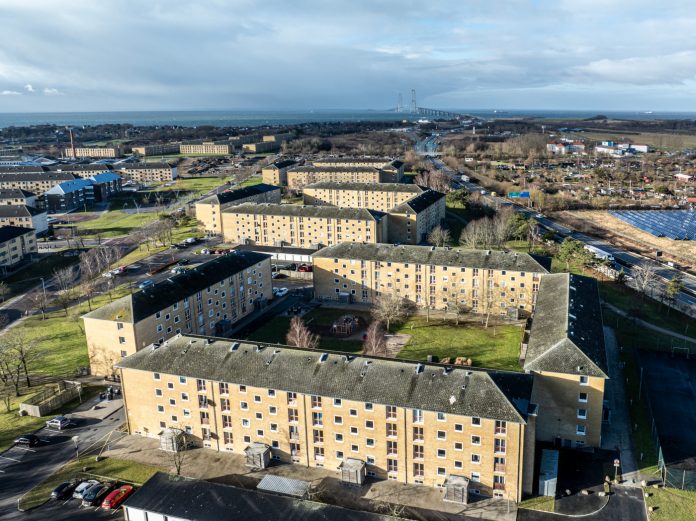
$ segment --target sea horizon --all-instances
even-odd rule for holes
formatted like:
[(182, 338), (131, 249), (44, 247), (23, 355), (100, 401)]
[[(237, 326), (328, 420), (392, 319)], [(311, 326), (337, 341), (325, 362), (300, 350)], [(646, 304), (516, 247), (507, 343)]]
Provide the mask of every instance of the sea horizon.
[[(428, 116), (415, 113), (375, 109), (346, 109), (270, 110), (168, 110), (146, 111), (91, 111), (69, 112), (32, 112), (0, 113), (0, 128), (48, 125), (86, 126), (108, 124), (131, 124), (135, 126), (175, 126), (194, 127), (198, 126), (239, 127), (281, 126), (295, 124), (341, 122), (414, 121)], [(490, 120), (513, 118), (566, 119), (586, 119), (602, 114), (614, 119), (633, 120), (665, 120), (696, 119), (696, 112), (687, 111), (617, 110), (501, 109), (437, 109)]]

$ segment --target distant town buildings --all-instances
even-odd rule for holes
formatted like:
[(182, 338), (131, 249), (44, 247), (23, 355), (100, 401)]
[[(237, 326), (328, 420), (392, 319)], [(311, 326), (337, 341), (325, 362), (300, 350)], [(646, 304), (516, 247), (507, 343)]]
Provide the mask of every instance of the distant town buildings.
[(153, 343), (160, 345), (177, 334), (194, 334), (212, 336), (226, 335), (236, 323), (260, 309), (272, 298), (270, 256), (253, 252), (236, 252), (221, 257), (154, 284), (150, 287), (119, 299), (87, 314), (83, 317), (92, 374), (105, 375), (113, 373), (113, 363)]
[(203, 199), (197, 202), (195, 206), (196, 218), (203, 224), (203, 228), (208, 232), (215, 234), (222, 235), (223, 231), (222, 215), (222, 211), (229, 207), (246, 203), (267, 203), (280, 204), (281, 200), (281, 191), (280, 187), (263, 183), (238, 189), (225, 191)]
[(64, 150), (65, 157), (74, 159), (83, 158), (117, 158), (122, 156), (122, 151), (121, 147), (116, 146), (114, 147), (76, 147), (74, 150), (70, 147), (66, 147)]
[(640, 153), (647, 153), (649, 149), (648, 145), (644, 145), (627, 143), (619, 143), (612, 141), (603, 141), (601, 145), (597, 145), (594, 150), (596, 154), (603, 154), (615, 157), (621, 157), (633, 155)]
[(176, 154), (180, 153), (180, 143), (165, 143), (163, 144), (153, 144), (141, 146), (136, 146), (131, 148), (131, 152), (135, 155), (146, 157), (152, 156), (163, 155)]
[(547, 151), (555, 155), (578, 154), (585, 154), (586, 149), (585, 145), (582, 141), (562, 139), (561, 140), (557, 140), (547, 143)]
[(226, 142), (201, 142), (203, 143), (191, 144), (180, 144), (180, 153), (186, 155), (229, 155), (234, 154), (235, 145)]

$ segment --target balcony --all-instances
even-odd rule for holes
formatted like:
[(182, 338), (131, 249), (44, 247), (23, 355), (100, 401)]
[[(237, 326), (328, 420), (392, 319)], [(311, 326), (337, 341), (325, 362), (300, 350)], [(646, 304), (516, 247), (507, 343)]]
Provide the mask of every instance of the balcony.
[(505, 490), (505, 484), (503, 483), (495, 483), (494, 482), (493, 487), (494, 490), (503, 491)]
[(291, 433), (290, 432), (289, 439), (293, 441), (299, 441), (300, 438), (299, 433), (295, 432)]
[(495, 464), (494, 467), (494, 472), (501, 473), (505, 473), (506, 471), (506, 465), (504, 464)]

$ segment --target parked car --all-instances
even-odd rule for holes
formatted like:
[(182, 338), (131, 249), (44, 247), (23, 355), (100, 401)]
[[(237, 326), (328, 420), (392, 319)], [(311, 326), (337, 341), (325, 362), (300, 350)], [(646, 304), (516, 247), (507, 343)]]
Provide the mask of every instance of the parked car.
[(32, 434), (27, 434), (19, 437), (14, 440), (15, 445), (25, 445), (30, 447), (34, 447), (40, 443), (40, 439), (36, 435)]
[(147, 279), (143, 281), (138, 285), (139, 290), (140, 289), (145, 289), (153, 285), (154, 285), (154, 281), (150, 279)]
[(190, 259), (182, 258), (177, 263), (177, 265), (181, 266), (188, 265), (190, 261), (188, 260)]
[(87, 480), (82, 482), (78, 484), (74, 491), (72, 495), (73, 498), (82, 500), (83, 494), (91, 487), (100, 483), (96, 480), (92, 479), (93, 480)]
[(54, 429), (61, 430), (69, 426), (70, 421), (67, 417), (63, 416), (58, 416), (46, 422), (46, 427), (50, 429)]
[(305, 264), (301, 264), (303, 265), (300, 265), (297, 271), (300, 272), (311, 272), (313, 271), (313, 267), (309, 265)]
[(134, 491), (134, 487), (130, 485), (124, 485), (114, 490), (106, 496), (101, 505), (101, 508), (106, 509), (115, 509), (119, 507), (133, 492)]
[(103, 484), (99, 483), (89, 488), (83, 493), (82, 506), (87, 507), (100, 504), (104, 497), (112, 490), (115, 485), (116, 484), (108, 482)]
[(191, 245), (196, 244), (201, 240), (195, 237), (191, 237), (184, 240), (185, 243)]
[(51, 493), (51, 499), (60, 500), (67, 499), (71, 497), (76, 488), (80, 484), (80, 480), (70, 480), (62, 483), (55, 488)]
[(288, 294), (289, 290), (285, 287), (281, 287), (280, 289), (279, 287), (275, 294), (278, 297), (282, 297)]
[(169, 271), (174, 274), (179, 274), (184, 273), (188, 270), (185, 267), (181, 266), (176, 266)]

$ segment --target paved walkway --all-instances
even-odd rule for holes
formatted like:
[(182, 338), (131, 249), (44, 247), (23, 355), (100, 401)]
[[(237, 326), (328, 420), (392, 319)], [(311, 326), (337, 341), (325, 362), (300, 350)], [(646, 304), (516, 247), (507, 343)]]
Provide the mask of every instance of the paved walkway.
[(638, 486), (641, 480), (633, 449), (631, 434), (631, 422), (627, 402), (625, 388), (625, 376), (623, 370), (622, 363), (619, 358), (619, 350), (613, 329), (609, 327), (604, 327), (606, 350), (609, 373), (609, 378), (606, 382), (606, 392), (605, 396), (608, 400), (611, 411), (610, 423), (604, 424), (602, 431), (602, 448), (609, 450), (618, 450), (620, 454), (624, 484), (628, 486)]
[(696, 344), (696, 337), (689, 336), (674, 332), (674, 331), (667, 329), (661, 327), (651, 323), (635, 317), (631, 317), (626, 311), (611, 304), (603, 300), (603, 304), (613, 312), (630, 319), (636, 323), (647, 328), (657, 332)]

